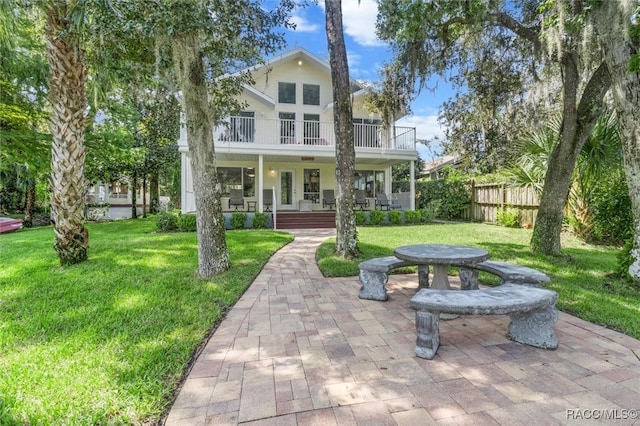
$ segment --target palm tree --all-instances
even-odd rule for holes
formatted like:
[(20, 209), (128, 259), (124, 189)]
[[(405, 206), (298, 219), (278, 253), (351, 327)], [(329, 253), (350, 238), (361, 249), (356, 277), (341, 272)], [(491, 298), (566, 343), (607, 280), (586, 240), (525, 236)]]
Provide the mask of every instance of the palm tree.
[(62, 265), (76, 264), (86, 260), (89, 240), (87, 230), (83, 224), (84, 202), (84, 170), (85, 150), (84, 141), (85, 119), (88, 103), (86, 95), (87, 72), (85, 54), (77, 28), (73, 23), (84, 18), (83, 11), (72, 7), (65, 1), (55, 1), (47, 4), (45, 29), (47, 54), (49, 65), (49, 99), (52, 105), (50, 122), (53, 140), (51, 154), (52, 217), (54, 221), (55, 247)]

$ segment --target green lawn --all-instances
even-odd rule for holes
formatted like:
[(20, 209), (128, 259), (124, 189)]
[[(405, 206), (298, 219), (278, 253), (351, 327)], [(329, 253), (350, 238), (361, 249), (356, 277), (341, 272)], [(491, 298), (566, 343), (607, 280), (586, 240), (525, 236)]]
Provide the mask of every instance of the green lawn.
[[(82, 264), (62, 269), (53, 248), (53, 231), (49, 228), (37, 228), (0, 236), (0, 425), (47, 424), (154, 424), (168, 408), (179, 380), (195, 351), (227, 309), (234, 304), (273, 253), (292, 239), (291, 235), (267, 230), (248, 230), (227, 232), (232, 269), (214, 279), (204, 280), (196, 278), (197, 250), (195, 233), (159, 234), (150, 220), (90, 224), (90, 259)], [(362, 257), (352, 263), (336, 259), (330, 254), (334, 243), (325, 241), (318, 253), (319, 264), (325, 275), (358, 275), (358, 262), (367, 258), (388, 255), (399, 245), (428, 242), (472, 245), (487, 248), (494, 259), (514, 262), (544, 271), (552, 277), (551, 287), (560, 293), (559, 307), (591, 321), (617, 329), (640, 338), (640, 292), (609, 275), (615, 264), (616, 249), (586, 245), (568, 237), (564, 244), (571, 261), (532, 255), (528, 248), (531, 231), (476, 224), (435, 225), (362, 228), (358, 230)], [(480, 279), (498, 283), (486, 274)]]
[(234, 304), (273, 253), (292, 239), (291, 235), (265, 230), (227, 232), (232, 269), (214, 279), (204, 280), (196, 278), (197, 250), (195, 233), (155, 234), (155, 225), (148, 220), (88, 224), (90, 235), (89, 261), (62, 269), (53, 248), (54, 237), (51, 227), (26, 230), (0, 236), (0, 396), (0, 424), (84, 425), (103, 424), (153, 424), (167, 410), (180, 379), (194, 352), (227, 309)]
[[(552, 278), (547, 287), (559, 293), (558, 308), (587, 320), (622, 332), (640, 339), (640, 288), (632, 286), (613, 276), (618, 248), (588, 245), (570, 236), (563, 236), (564, 251), (570, 258), (564, 259), (535, 255), (528, 248), (532, 230), (508, 228), (485, 224), (457, 223), (453, 224), (434, 224), (414, 226), (379, 227), (358, 227), (358, 237), (361, 254), (355, 261), (351, 262), (337, 258), (332, 254), (335, 245), (333, 240), (323, 243), (318, 252), (318, 263), (325, 276), (351, 276), (359, 274), (358, 263), (369, 258), (392, 255), (395, 247), (403, 245), (425, 243), (470, 245), (485, 248), (490, 252), (491, 259), (510, 262), (534, 268), (546, 273)], [(496, 284), (500, 281), (495, 277), (482, 272), (479, 279), (486, 284)], [(450, 273), (456, 272), (454, 268)]]

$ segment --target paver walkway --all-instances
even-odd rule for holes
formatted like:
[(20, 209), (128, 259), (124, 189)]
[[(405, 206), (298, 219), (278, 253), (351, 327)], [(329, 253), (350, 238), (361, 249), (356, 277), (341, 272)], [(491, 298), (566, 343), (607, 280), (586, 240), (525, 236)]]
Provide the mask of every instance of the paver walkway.
[(504, 425), (603, 424), (640, 425), (640, 341), (562, 313), (556, 327), (560, 347), (554, 352), (514, 343), (505, 337), (508, 316), (466, 316), (440, 323), (441, 345), (435, 358), (430, 361), (415, 357), (414, 313), (407, 305), (417, 286), (417, 275), (391, 275), (388, 303), (358, 299), (358, 278), (323, 278), (315, 263), (315, 248), (335, 230), (294, 231), (296, 240), (276, 253), (216, 331), (196, 361), (167, 418), (166, 425), (430, 425)]

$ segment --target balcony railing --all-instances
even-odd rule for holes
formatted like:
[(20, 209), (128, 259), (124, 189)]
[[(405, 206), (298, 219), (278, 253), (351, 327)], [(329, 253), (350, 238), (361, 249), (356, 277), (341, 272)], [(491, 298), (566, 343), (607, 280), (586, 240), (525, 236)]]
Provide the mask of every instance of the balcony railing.
[[(262, 119), (258, 118), (234, 116), (229, 118), (226, 124), (216, 128), (214, 134), (216, 143), (225, 142), (265, 144), (327, 146), (335, 146), (334, 124), (329, 122), (275, 119)], [(415, 128), (393, 126), (385, 130), (379, 125), (354, 123), (354, 147), (360, 148), (403, 150), (415, 150)]]

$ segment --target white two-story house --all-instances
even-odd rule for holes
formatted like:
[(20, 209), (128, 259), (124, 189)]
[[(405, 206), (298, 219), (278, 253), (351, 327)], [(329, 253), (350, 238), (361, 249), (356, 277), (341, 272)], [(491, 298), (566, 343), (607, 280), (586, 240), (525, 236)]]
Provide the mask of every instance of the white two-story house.
[[(223, 193), (222, 204), (223, 210), (263, 211), (270, 207), (275, 211), (321, 211), (331, 208), (323, 205), (324, 190), (336, 190), (335, 167), (335, 143), (331, 73), (329, 64), (303, 49), (295, 49), (273, 59), (263, 66), (252, 69), (255, 85), (245, 87), (241, 98), (249, 106), (236, 116), (229, 117), (226, 125), (215, 128), (214, 139), (218, 174)], [(364, 190), (369, 201), (369, 209), (375, 208), (375, 197), (379, 192), (391, 193), (391, 165), (411, 161), (410, 171), (418, 155), (415, 145), (415, 129), (391, 125), (383, 131), (380, 120), (365, 109), (364, 102), (367, 92), (354, 81), (352, 85), (354, 140), (356, 156), (356, 189)], [(182, 212), (195, 212), (195, 202), (186, 131), (183, 126), (179, 142), (182, 159)], [(242, 205), (229, 205), (228, 198), (233, 190), (242, 190)], [(406, 209), (415, 209), (413, 175), (410, 194), (406, 194)], [(264, 197), (273, 194), (274, 204), (265, 206)]]

